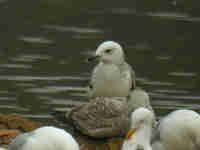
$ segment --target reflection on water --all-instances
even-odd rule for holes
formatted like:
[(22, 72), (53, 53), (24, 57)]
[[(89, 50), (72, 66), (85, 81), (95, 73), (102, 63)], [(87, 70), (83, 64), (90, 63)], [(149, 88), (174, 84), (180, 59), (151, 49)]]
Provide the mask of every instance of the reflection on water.
[(17, 39), (20, 40), (21, 40), (25, 42), (32, 43), (41, 43), (48, 44), (53, 43), (53, 41), (46, 39), (42, 37), (28, 37), (22, 36)]
[[(200, 110), (199, 77), (199, 66), (200, 62), (199, 55), (199, 37), (200, 33), (199, 26), (200, 17), (198, 17), (198, 13), (194, 16), (191, 12), (186, 9), (178, 9), (180, 2), (175, 5), (167, 4), (162, 4), (159, 10), (153, 12), (153, 1), (150, 9), (146, 9), (146, 4), (142, 10), (143, 2), (139, 3), (138, 8), (133, 5), (127, 6), (116, 3), (116, 6), (107, 4), (105, 9), (103, 3), (97, 7), (92, 7), (93, 3), (89, 5), (87, 9), (71, 9), (64, 5), (66, 2), (62, 1), (63, 5), (55, 5), (47, 4), (48, 1), (35, 1), (25, 7), (16, 5), (13, 1), (2, 0), (1, 11), (0, 16), (6, 19), (0, 23), (1, 36), (0, 55), (0, 104), (1, 112), (18, 112), (32, 118), (52, 118), (51, 114), (54, 110), (65, 111), (70, 110), (72, 106), (82, 104), (88, 102), (86, 91), (90, 73), (94, 65), (86, 62), (86, 55), (93, 53), (98, 45), (105, 40), (114, 40), (122, 44), (127, 54), (127, 59), (136, 71), (137, 79), (137, 84), (149, 92), (153, 105), (159, 114), (177, 108), (188, 108)], [(24, 5), (28, 3), (24, 1)], [(45, 6), (40, 8), (37, 6)]]
[(100, 33), (104, 32), (98, 29), (95, 29), (83, 27), (82, 28), (80, 27), (70, 27), (55, 25), (45, 25), (41, 27), (44, 27), (42, 28), (51, 29), (49, 30), (53, 29), (59, 32), (70, 32), (82, 34), (86, 34), (89, 33), (87, 34), (94, 33), (92, 34), (97, 33), (95, 34)]

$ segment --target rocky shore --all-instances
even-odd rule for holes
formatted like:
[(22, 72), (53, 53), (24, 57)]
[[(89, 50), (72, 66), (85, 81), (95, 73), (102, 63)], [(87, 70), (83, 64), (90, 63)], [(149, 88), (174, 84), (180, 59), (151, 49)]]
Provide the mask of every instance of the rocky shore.
[[(19, 114), (0, 114), (0, 147), (2, 147), (6, 148), (11, 141), (13, 139), (18, 135), (22, 133), (30, 131), (42, 126), (48, 125), (52, 126), (56, 126), (59, 127), (59, 123), (55, 120), (50, 120), (44, 123), (28, 119)], [(85, 145), (88, 149), (89, 150), (120, 150), (122, 142), (123, 142), (123, 137), (106, 138), (102, 139), (96, 139), (90, 138), (81, 134), (77, 132), (74, 136), (80, 145)]]

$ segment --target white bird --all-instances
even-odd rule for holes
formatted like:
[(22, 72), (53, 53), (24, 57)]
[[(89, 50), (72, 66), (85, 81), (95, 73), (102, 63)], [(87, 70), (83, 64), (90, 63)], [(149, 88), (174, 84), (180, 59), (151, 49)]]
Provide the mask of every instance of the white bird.
[(79, 150), (79, 145), (71, 135), (72, 134), (67, 133), (65, 130), (54, 127), (46, 126), (48, 127), (42, 127), (35, 130), (31, 132), (20, 135), (15, 138), (8, 146), (8, 150)]
[(158, 150), (200, 150), (200, 115), (194, 111), (190, 110), (178, 110), (171, 113), (167, 116), (162, 119), (161, 120), (157, 130), (158, 140), (155, 139), (155, 141), (153, 145), (153, 149)]
[(151, 140), (153, 125), (155, 122), (155, 120), (154, 113), (146, 108), (142, 107), (141, 107), (132, 112), (131, 117), (131, 125), (129, 130), (126, 136), (126, 138), (122, 146), (122, 150), (152, 150), (151, 145)]
[(138, 87), (136, 87), (133, 91), (132, 90), (127, 98), (127, 105), (130, 106), (128, 107), (132, 109), (131, 112), (135, 110), (140, 107), (144, 107), (147, 108), (153, 112), (154, 112), (153, 107), (152, 109), (150, 98), (147, 92), (144, 90)]
[[(122, 150), (152, 150), (150, 149), (157, 150), (200, 150), (200, 115), (192, 110), (178, 110), (171, 113), (162, 119), (160, 121), (157, 128), (153, 130), (153, 125), (151, 124), (155, 122), (153, 112), (145, 108), (138, 108), (132, 113), (131, 124), (131, 128), (128, 133), (127, 139), (125, 140), (123, 145)], [(152, 144), (150, 147), (150, 140)]]
[(125, 59), (125, 55), (123, 50), (121, 46), (117, 43), (112, 41), (106, 41), (99, 45), (99, 46), (96, 51), (95, 56), (88, 59), (89, 61), (94, 59), (98, 59), (99, 61), (98, 65), (94, 68), (91, 79), (90, 85), (89, 96), (92, 97), (100, 97), (98, 96), (107, 97), (124, 97), (128, 96), (129, 92), (133, 89), (135, 88), (135, 74), (133, 70), (130, 65), (126, 63)]

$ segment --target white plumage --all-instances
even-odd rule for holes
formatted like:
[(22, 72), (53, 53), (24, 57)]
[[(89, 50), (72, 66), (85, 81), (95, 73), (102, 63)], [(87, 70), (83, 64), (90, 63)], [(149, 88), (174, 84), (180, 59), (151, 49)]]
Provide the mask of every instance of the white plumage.
[(18, 136), (9, 144), (8, 149), (9, 150), (79, 150), (79, 145), (71, 135), (62, 129), (57, 128), (53, 127), (47, 127), (42, 127), (35, 130), (31, 132), (23, 134)]
[[(138, 108), (132, 113), (131, 122), (131, 128), (135, 128), (136, 131), (130, 135), (129, 134), (130, 138), (125, 140), (123, 145), (122, 150), (152, 150), (150, 149), (157, 150), (200, 150), (200, 115), (197, 113), (191, 110), (178, 110), (171, 113), (162, 119), (160, 121), (157, 128), (153, 130), (153, 124), (155, 121), (154, 117), (153, 112), (145, 108)], [(149, 145), (151, 141), (152, 145)]]
[(151, 143), (152, 127), (154, 123), (155, 119), (154, 117), (154, 113), (146, 108), (141, 107), (137, 109), (131, 114), (131, 124), (129, 132), (128, 132), (125, 140), (122, 147), (122, 150), (151, 150)]
[(200, 115), (197, 113), (191, 110), (178, 110), (171, 113), (167, 116), (161, 120), (158, 129), (159, 139), (153, 144), (153, 148), (156, 150), (160, 150), (161, 148), (165, 150), (200, 150)]
[(135, 74), (130, 65), (126, 63), (124, 56), (124, 51), (123, 51), (121, 46), (117, 43), (112, 41), (108, 41), (104, 42), (98, 47), (96, 51), (95, 58), (98, 58), (99, 62), (99, 64), (94, 68), (91, 79), (90, 86), (89, 96), (92, 97), (96, 97), (100, 96), (107, 97), (123, 97), (128, 96), (130, 90), (134, 88), (135, 86)]

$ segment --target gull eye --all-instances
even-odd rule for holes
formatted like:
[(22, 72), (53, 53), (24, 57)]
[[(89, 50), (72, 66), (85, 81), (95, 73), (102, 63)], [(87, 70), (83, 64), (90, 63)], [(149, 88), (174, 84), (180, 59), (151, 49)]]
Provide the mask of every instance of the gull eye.
[(107, 53), (111, 53), (112, 51), (112, 49), (108, 49), (104, 51)]

